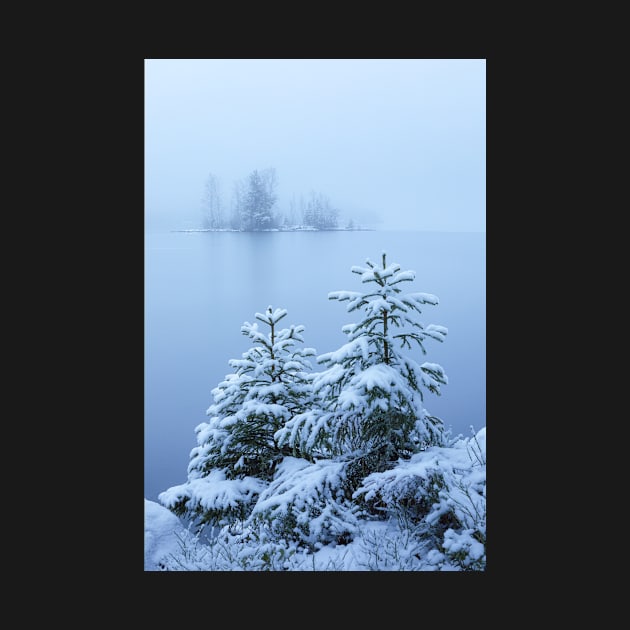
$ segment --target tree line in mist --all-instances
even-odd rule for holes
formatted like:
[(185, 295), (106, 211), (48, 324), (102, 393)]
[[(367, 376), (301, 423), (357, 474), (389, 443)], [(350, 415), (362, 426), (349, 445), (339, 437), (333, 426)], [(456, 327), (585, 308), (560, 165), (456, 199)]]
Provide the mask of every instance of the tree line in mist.
[[(233, 185), (229, 206), (222, 197), (220, 182), (215, 174), (210, 173), (206, 179), (202, 201), (203, 225), (204, 229), (229, 229), (247, 231), (300, 227), (319, 229), (335, 229), (339, 227), (339, 211), (325, 194), (313, 191), (305, 198), (301, 195), (297, 198), (293, 195), (286, 214), (277, 208), (278, 194), (277, 196), (278, 180), (274, 167), (261, 170), (254, 170), (246, 178), (236, 181)], [(351, 218), (344, 227), (351, 230), (355, 225)]]

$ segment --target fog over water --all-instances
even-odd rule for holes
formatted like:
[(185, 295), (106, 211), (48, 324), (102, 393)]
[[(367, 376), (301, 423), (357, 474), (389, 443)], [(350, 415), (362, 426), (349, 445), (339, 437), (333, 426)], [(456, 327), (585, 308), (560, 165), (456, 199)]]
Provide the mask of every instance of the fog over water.
[(275, 168), (278, 178), (278, 209), (287, 211), (291, 198), (314, 191), (324, 193), (345, 217), (383, 229), (485, 231), (485, 60), (343, 59), (245, 59), (185, 60), (151, 59), (145, 61), (145, 191), (147, 223), (152, 227), (177, 228), (198, 227), (204, 183), (209, 173), (216, 175), (225, 204), (229, 206), (234, 183), (256, 169)]

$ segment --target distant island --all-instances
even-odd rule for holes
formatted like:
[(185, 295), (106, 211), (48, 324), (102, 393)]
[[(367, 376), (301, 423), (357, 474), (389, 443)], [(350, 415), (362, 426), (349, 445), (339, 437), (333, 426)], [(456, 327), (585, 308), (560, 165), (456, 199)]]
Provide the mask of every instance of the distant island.
[(312, 190), (307, 198), (293, 194), (286, 209), (279, 208), (277, 190), (278, 180), (274, 167), (261, 170), (255, 169), (245, 179), (235, 182), (232, 190), (231, 211), (227, 213), (227, 205), (221, 194), (219, 178), (211, 172), (207, 177), (202, 202), (202, 211), (203, 221), (200, 228), (191, 228), (171, 230), (175, 232), (284, 232), (307, 231), (374, 231), (374, 229), (358, 226), (353, 218), (347, 218), (344, 228), (339, 226), (340, 209), (336, 208), (325, 194)]
[(284, 226), (272, 228), (246, 229), (236, 228), (192, 228), (171, 230), (171, 232), (290, 232), (337, 231), (374, 231), (374, 228), (370, 228), (358, 226), (354, 227), (331, 227), (321, 228), (310, 226), (304, 226), (300, 225), (294, 226)]

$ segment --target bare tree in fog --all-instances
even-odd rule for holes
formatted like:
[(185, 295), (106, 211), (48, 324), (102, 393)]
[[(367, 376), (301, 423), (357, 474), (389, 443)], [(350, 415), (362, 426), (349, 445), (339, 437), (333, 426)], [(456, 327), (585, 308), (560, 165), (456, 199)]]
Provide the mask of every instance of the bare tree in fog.
[(289, 202), (289, 211), (288, 216), (285, 221), (289, 225), (293, 226), (297, 225), (297, 203), (296, 198), (294, 193)]
[(207, 229), (216, 229), (225, 227), (225, 222), (223, 214), (223, 205), (220, 194), (220, 187), (218, 178), (211, 172), (206, 179), (202, 201), (203, 221), (203, 227)]
[(237, 230), (241, 228), (241, 215), (243, 211), (245, 198), (245, 180), (239, 180), (234, 182), (232, 193), (231, 207), (230, 226), (233, 229)]

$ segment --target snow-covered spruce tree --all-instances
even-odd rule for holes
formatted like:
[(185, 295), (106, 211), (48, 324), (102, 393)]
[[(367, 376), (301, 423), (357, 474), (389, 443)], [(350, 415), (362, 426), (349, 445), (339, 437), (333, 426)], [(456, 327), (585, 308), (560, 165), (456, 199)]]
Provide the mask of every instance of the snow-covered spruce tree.
[(429, 415), (423, 406), (423, 389), (439, 395), (441, 385), (448, 382), (442, 366), (434, 363), (419, 363), (401, 352), (416, 345), (426, 354), (424, 343), (428, 337), (443, 342), (447, 333), (445, 326), (425, 325), (417, 319), (422, 304), (438, 305), (438, 297), (425, 293), (402, 293), (400, 284), (415, 280), (415, 271), (402, 271), (399, 264), (387, 264), (384, 252), (381, 268), (367, 259), (367, 268), (355, 266), (350, 269), (371, 287), (365, 292), (336, 291), (329, 294), (329, 300), (348, 301), (348, 312), (363, 311), (363, 317), (359, 322), (344, 326), (342, 330), (348, 337), (348, 342), (336, 351), (318, 356), (317, 361), (328, 368), (315, 375), (312, 387), (319, 403), (289, 421), (276, 435), (279, 444), (287, 444), (314, 456), (342, 458), (350, 462), (347, 473), (352, 491), (368, 473), (387, 469), (400, 458), (406, 458), (430, 445), (442, 445), (447, 436), (440, 418)]
[(267, 334), (259, 331), (258, 323), (245, 322), (240, 330), (256, 344), (239, 358), (228, 361), (234, 371), (212, 391), (214, 402), (206, 411), (211, 420), (195, 427), (198, 446), (191, 451), (187, 483), (167, 490), (159, 496), (161, 503), (178, 514), (198, 517), (200, 521), (224, 525), (235, 519), (243, 520), (247, 517), (257, 497), (272, 478), (278, 465), (286, 455), (299, 455), (299, 449), (279, 444), (274, 436), (293, 416), (304, 409), (310, 399), (312, 375), (309, 357), (315, 355), (315, 349), (295, 347), (303, 341), (304, 326), (300, 325), (278, 330), (278, 322), (286, 316), (287, 310), (269, 307), (264, 314), (256, 313), (255, 318), (270, 328)]

